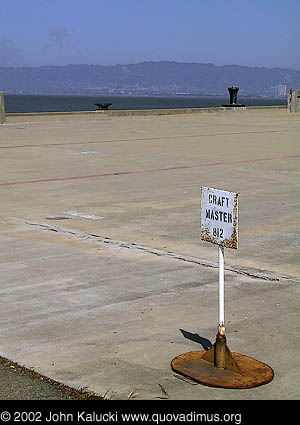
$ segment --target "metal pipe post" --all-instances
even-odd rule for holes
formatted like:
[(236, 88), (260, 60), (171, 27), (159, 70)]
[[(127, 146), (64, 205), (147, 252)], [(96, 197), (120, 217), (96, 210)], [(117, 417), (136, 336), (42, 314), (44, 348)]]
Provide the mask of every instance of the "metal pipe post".
[(224, 247), (219, 245), (219, 329), (220, 327), (224, 328), (225, 321), (224, 304)]

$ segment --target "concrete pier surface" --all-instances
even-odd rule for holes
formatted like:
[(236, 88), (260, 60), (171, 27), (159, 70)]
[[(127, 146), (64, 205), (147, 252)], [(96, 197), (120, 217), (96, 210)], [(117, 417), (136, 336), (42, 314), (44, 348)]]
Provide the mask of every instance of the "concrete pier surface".
[[(97, 116), (93, 119), (44, 120), (37, 122), (10, 121), (0, 126), (0, 146), (1, 156), (0, 179), (1, 204), (0, 217), (0, 291), (1, 299), (0, 355), (61, 383), (75, 388), (83, 386), (100, 395), (108, 391), (112, 399), (126, 399), (133, 390), (137, 399), (155, 400), (164, 397), (160, 385), (166, 390), (169, 399), (300, 399), (300, 362), (299, 358), (300, 244), (299, 220), (300, 202), (300, 114), (291, 114), (285, 109), (265, 108), (227, 111), (222, 109), (207, 112), (152, 116)], [(209, 347), (215, 340), (218, 322), (218, 246), (200, 240), (200, 186), (205, 186), (239, 193), (239, 250), (225, 249), (225, 315), (228, 345), (232, 351), (250, 356), (269, 364), (275, 371), (274, 380), (267, 385), (247, 390), (229, 390), (206, 387), (183, 380), (170, 369), (170, 362), (176, 355)]]

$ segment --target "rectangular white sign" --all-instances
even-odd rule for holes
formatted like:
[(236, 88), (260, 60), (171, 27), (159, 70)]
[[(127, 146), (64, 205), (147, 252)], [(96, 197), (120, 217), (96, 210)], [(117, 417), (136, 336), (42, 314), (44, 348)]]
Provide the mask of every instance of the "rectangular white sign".
[(238, 194), (231, 192), (204, 187), (201, 187), (201, 239), (210, 242), (229, 248), (238, 249)]

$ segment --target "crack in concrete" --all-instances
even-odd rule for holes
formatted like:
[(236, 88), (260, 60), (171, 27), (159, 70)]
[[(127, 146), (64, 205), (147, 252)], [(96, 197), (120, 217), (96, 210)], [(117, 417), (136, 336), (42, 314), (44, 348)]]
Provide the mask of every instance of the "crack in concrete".
[[(56, 226), (52, 226), (48, 224), (36, 223), (21, 219), (16, 219), (27, 225), (35, 227), (40, 230), (51, 231), (64, 235), (72, 236), (78, 239), (89, 241), (103, 245), (107, 245), (118, 247), (122, 249), (129, 249), (141, 251), (164, 258), (173, 259), (212, 268), (218, 268), (218, 263), (212, 262), (195, 257), (192, 257), (175, 253), (147, 247), (133, 243), (116, 240), (96, 234), (88, 233), (84, 233), (73, 231)], [(255, 278), (273, 282), (300, 283), (300, 279), (296, 277), (282, 274), (268, 270), (234, 267), (226, 265), (225, 270)]]

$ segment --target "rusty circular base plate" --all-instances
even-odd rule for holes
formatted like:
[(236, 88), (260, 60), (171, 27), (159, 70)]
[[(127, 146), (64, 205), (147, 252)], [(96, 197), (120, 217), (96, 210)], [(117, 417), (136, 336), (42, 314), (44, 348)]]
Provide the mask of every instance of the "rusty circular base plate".
[(241, 372), (241, 375), (224, 369), (220, 369), (202, 358), (206, 351), (202, 350), (200, 351), (194, 351), (179, 355), (172, 360), (171, 365), (173, 371), (204, 385), (214, 387), (237, 389), (251, 388), (263, 385), (269, 383), (274, 378), (274, 372), (271, 367), (259, 361), (247, 356), (240, 354), (231, 352), (231, 354), (238, 365)]

